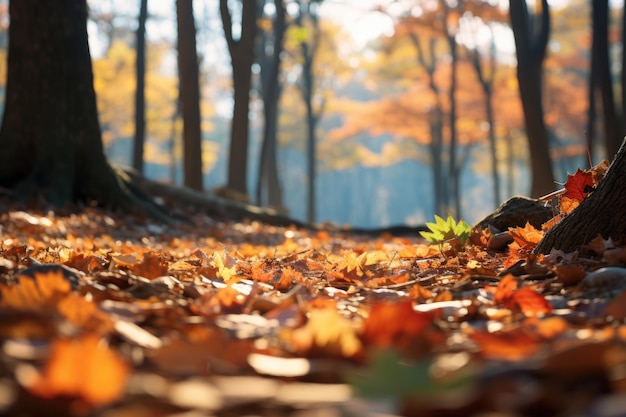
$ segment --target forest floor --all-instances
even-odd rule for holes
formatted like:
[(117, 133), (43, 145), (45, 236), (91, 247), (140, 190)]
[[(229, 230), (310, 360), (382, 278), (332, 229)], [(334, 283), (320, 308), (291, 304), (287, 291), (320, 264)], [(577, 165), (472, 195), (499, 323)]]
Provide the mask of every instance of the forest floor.
[(434, 416), (615, 416), (626, 411), (626, 268), (626, 247), (598, 238), (574, 254), (558, 252), (536, 257), (531, 252), (542, 233), (529, 226), (512, 230), (513, 244), (489, 251), (480, 235), (461, 248), (428, 244), (419, 237), (372, 236), (274, 226), (243, 220), (209, 217), (199, 209), (170, 206), (171, 213), (187, 220), (166, 225), (144, 218), (89, 207), (51, 211), (20, 205), (2, 196), (0, 206), (0, 415), (31, 416), (57, 415), (76, 416), (382, 416), (405, 415)]

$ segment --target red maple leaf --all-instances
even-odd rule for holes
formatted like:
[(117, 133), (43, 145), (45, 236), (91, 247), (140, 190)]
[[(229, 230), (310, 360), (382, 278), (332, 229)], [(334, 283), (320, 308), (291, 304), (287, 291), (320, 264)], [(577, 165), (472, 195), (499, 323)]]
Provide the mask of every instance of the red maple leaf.
[(564, 186), (566, 190), (565, 194), (563, 196), (581, 203), (594, 188), (595, 184), (593, 177), (593, 173), (588, 170), (583, 171), (578, 168), (575, 174), (568, 174), (568, 178)]
[(499, 282), (495, 290), (494, 297), (494, 303), (510, 309), (517, 308), (523, 313), (529, 315), (546, 314), (552, 312), (552, 306), (543, 296), (535, 291), (534, 287), (526, 286), (518, 289), (518, 283), (512, 275), (508, 274)]

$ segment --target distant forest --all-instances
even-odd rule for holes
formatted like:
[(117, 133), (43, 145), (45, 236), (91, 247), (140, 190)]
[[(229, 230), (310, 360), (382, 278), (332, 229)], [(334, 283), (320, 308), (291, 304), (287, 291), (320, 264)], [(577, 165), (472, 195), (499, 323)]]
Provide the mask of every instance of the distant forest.
[[(100, 125), (106, 153), (112, 161), (135, 167), (148, 177), (263, 206), (273, 207), (296, 219), (367, 227), (423, 223), (439, 213), (475, 222), (511, 195), (541, 196), (559, 188), (568, 173), (613, 156), (624, 135), (622, 29), (623, 10), (606, 1), (455, 1), (441, 0), (383, 1), (252, 0), (146, 1), (90, 0), (88, 28)], [(7, 0), (0, 10), (0, 92), (4, 97), (9, 23)]]

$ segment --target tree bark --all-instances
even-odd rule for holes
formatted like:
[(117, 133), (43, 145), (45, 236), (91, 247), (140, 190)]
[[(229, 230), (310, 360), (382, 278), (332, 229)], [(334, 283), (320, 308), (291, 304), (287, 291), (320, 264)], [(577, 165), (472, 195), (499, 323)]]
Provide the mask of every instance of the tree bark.
[(193, 12), (193, 2), (189, 0), (176, 0), (178, 31), (178, 62), (181, 106), (182, 104), (183, 129), (184, 185), (195, 190), (203, 190), (202, 165), (202, 142), (200, 108), (200, 94), (195, 22)]
[(138, 172), (143, 173), (144, 161), (145, 127), (145, 74), (146, 70), (145, 49), (145, 28), (147, 17), (147, 0), (140, 0), (140, 10), (138, 18), (138, 27), (136, 33), (136, 80), (135, 103), (135, 130), (133, 160), (133, 166)]
[(599, 234), (604, 238), (610, 238), (617, 239), (626, 236), (626, 202), (624, 198), (626, 191), (626, 145), (626, 140), (620, 148), (604, 178), (598, 184), (596, 189), (573, 211), (547, 232), (535, 249), (536, 253), (549, 253), (553, 248), (566, 252), (570, 252), (589, 242)]
[(592, 55), (591, 64), (592, 68), (591, 73), (592, 77), (590, 81), (594, 91), (600, 94), (592, 94), (591, 98), (595, 99), (599, 96), (601, 100), (604, 131), (604, 141), (607, 154), (609, 158), (613, 157), (617, 151), (621, 140), (621, 123), (617, 114), (614, 98), (608, 40), (609, 10), (608, 0), (592, 1), (592, 24), (593, 28)]
[(448, 179), (443, 160), (444, 147), (443, 140), (443, 104), (441, 100), (439, 89), (434, 76), (436, 67), (435, 46), (435, 39), (430, 37), (429, 44), (429, 59), (426, 58), (426, 52), (417, 33), (411, 31), (409, 34), (410, 40), (415, 48), (417, 61), (427, 74), (429, 88), (435, 100), (435, 104), (429, 112), (430, 134), (430, 143), (429, 147), (433, 174), (433, 189), (434, 201), (433, 208), (435, 214), (442, 214), (448, 212)]
[[(621, 95), (622, 111), (621, 115), (622, 127), (622, 132), (626, 132), (626, 66), (626, 53), (622, 53), (621, 62), (621, 67), (622, 69), (620, 78), (621, 86)], [(626, 46), (626, 7), (622, 7), (621, 31), (621, 44)]]
[(542, 0), (540, 21), (536, 22), (537, 16), (529, 15), (526, 0), (510, 0), (510, 20), (515, 39), (517, 62), (517, 75), (529, 146), (532, 174), (531, 189), (530, 193), (532, 197), (538, 197), (554, 191), (554, 178), (549, 150), (549, 138), (543, 115), (542, 92), (542, 65), (545, 57), (550, 28), (549, 6), (546, 0)]
[(16, 196), (26, 200), (43, 200), (59, 206), (76, 201), (96, 202), (102, 205), (130, 208), (136, 204), (148, 206), (146, 202), (137, 198), (108, 163), (104, 154), (97, 112), (90, 55), (87, 38), (87, 6), (85, 0), (58, 0), (53, 2), (32, 0), (12, 0), (9, 6), (10, 17), (6, 103), (0, 135), (0, 185), (13, 189)]
[(308, 19), (310, 26), (307, 26), (311, 32), (307, 39), (300, 43), (301, 54), (303, 59), (302, 66), (302, 72), (300, 89), (306, 110), (307, 150), (308, 165), (307, 166), (307, 221), (311, 224), (315, 223), (317, 217), (316, 212), (316, 165), (317, 161), (316, 152), (316, 128), (324, 109), (325, 103), (323, 98), (317, 110), (313, 104), (315, 84), (315, 74), (313, 70), (313, 66), (321, 38), (318, 12), (316, 3), (304, 2), (299, 2), (300, 9), (296, 19), (296, 24), (301, 27), (306, 27), (304, 19)]
[(282, 195), (282, 190), (278, 174), (277, 157), (278, 106), (282, 90), (282, 86), (279, 79), (280, 72), (281, 54), (283, 50), (284, 35), (287, 27), (286, 14), (286, 8), (283, 0), (274, 0), (276, 10), (273, 22), (271, 37), (272, 42), (271, 53), (267, 53), (268, 34), (264, 31), (259, 31), (259, 50), (258, 57), (261, 68), (260, 72), (264, 117), (264, 125), (261, 154), (257, 182), (257, 204), (263, 205), (263, 192), (265, 187), (266, 199), (265, 204), (280, 211), (285, 211)]
[(489, 126), (488, 131), (488, 135), (490, 152), (491, 172), (493, 187), (494, 204), (497, 205), (502, 201), (500, 187), (500, 178), (498, 164), (497, 145), (497, 141), (495, 133), (495, 123), (493, 111), (493, 84), (495, 75), (496, 57), (495, 55), (496, 51), (493, 29), (489, 26), (491, 39), (490, 46), (488, 71), (483, 70), (481, 63), (481, 56), (478, 47), (471, 51), (470, 58), (484, 95), (485, 110), (487, 122)]
[(254, 61), (254, 46), (257, 28), (256, 23), (256, 0), (241, 0), (242, 13), (241, 22), (241, 34), (238, 40), (234, 38), (232, 17), (227, 0), (220, 0), (220, 14), (231, 60), (234, 95), (234, 104), (231, 128), (231, 136), (229, 154), (227, 190), (237, 194), (241, 200), (248, 200), (248, 191), (247, 180), (248, 166), (249, 120), (249, 109), (252, 65)]

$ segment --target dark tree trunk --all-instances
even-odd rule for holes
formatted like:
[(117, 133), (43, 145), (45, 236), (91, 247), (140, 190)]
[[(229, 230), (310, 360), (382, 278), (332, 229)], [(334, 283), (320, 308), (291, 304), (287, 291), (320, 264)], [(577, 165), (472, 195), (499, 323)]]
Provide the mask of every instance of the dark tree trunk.
[(436, 68), (435, 45), (435, 39), (431, 38), (429, 44), (429, 55), (428, 60), (419, 36), (414, 32), (409, 33), (411, 42), (415, 48), (417, 61), (427, 74), (429, 88), (432, 93), (435, 100), (435, 104), (433, 108), (429, 113), (430, 132), (431, 132), (430, 152), (433, 176), (434, 213), (442, 215), (449, 210), (448, 204), (449, 198), (447, 190), (448, 181), (443, 159), (444, 146), (443, 143), (443, 107), (439, 92), (439, 88), (435, 81), (434, 73)]
[(549, 253), (553, 248), (566, 252), (570, 252), (589, 242), (599, 234), (606, 238), (616, 239), (626, 236), (626, 187), (626, 143), (623, 143), (604, 178), (598, 185), (595, 191), (586, 198), (581, 204), (549, 231), (545, 235), (535, 249), (536, 253)]
[(178, 62), (180, 90), (180, 96), (182, 108), (183, 126), (184, 185), (195, 190), (203, 190), (202, 165), (202, 143), (200, 108), (199, 72), (196, 45), (196, 32), (193, 12), (192, 1), (188, 0), (176, 0), (178, 31)]
[(542, 65), (545, 57), (550, 28), (549, 6), (546, 0), (542, 0), (541, 11), (541, 16), (530, 15), (525, 0), (510, 0), (510, 20), (515, 40), (517, 60), (517, 75), (527, 134), (528, 138), (532, 173), (531, 196), (538, 197), (554, 191), (554, 178), (549, 150), (549, 138), (543, 115), (542, 92)]
[(320, 35), (319, 17), (317, 14), (317, 4), (309, 2), (299, 2), (300, 10), (296, 20), (296, 24), (301, 27), (305, 27), (304, 20), (308, 19), (310, 22), (309, 30), (312, 31), (305, 41), (301, 42), (300, 46), (302, 58), (302, 72), (300, 88), (306, 109), (307, 153), (308, 162), (307, 167), (308, 180), (307, 185), (307, 221), (311, 224), (315, 223), (316, 219), (316, 165), (317, 161), (316, 150), (316, 133), (317, 125), (324, 110), (325, 102), (323, 98), (318, 108), (314, 108), (313, 104), (315, 84), (315, 74), (313, 70), (313, 66), (319, 45), (321, 33)]
[(588, 99), (587, 118), (587, 129), (585, 133), (586, 144), (590, 161), (592, 161), (595, 154), (595, 150), (596, 134), (595, 129), (597, 116), (596, 107), (596, 82), (594, 81), (597, 77), (597, 66), (592, 59), (588, 79), (588, 90), (587, 95)]
[(220, 12), (224, 31), (231, 59), (234, 95), (234, 102), (229, 155), (227, 188), (229, 192), (236, 193), (240, 199), (248, 200), (247, 174), (249, 133), (249, 109), (252, 65), (254, 61), (254, 47), (257, 28), (256, 23), (256, 0), (241, 0), (242, 13), (241, 22), (241, 34), (238, 40), (233, 37), (233, 23), (227, 0), (220, 0)]
[(259, 50), (258, 56), (261, 68), (260, 72), (264, 114), (264, 125), (262, 145), (257, 184), (257, 204), (263, 205), (263, 189), (266, 193), (266, 200), (265, 204), (280, 211), (285, 211), (282, 196), (282, 190), (278, 174), (277, 156), (278, 107), (283, 85), (279, 82), (281, 55), (283, 48), (283, 41), (287, 25), (286, 20), (286, 8), (283, 0), (274, 0), (276, 11), (274, 16), (271, 37), (273, 43), (269, 54), (267, 50), (267, 34), (260, 31)]
[(472, 51), (470, 56), (472, 64), (484, 94), (485, 109), (487, 122), (489, 126), (488, 135), (490, 152), (491, 172), (493, 187), (494, 202), (496, 206), (502, 201), (500, 187), (500, 178), (498, 164), (496, 140), (493, 109), (493, 84), (495, 72), (496, 60), (495, 51), (496, 53), (494, 34), (490, 27), (491, 40), (488, 71), (483, 70), (481, 63), (481, 56), (477, 47)]
[(592, 1), (592, 20), (593, 32), (591, 69), (591, 85), (596, 94), (592, 94), (590, 98), (595, 99), (599, 97), (601, 100), (604, 131), (604, 141), (607, 154), (609, 158), (615, 155), (620, 144), (623, 131), (621, 129), (621, 123), (618, 118), (614, 99), (612, 78), (610, 67), (610, 60), (608, 42), (609, 9), (608, 0)]
[(92, 69), (87, 37), (87, 6), (85, 0), (58, 0), (54, 1), (14, 0), (10, 2), (10, 19), (6, 105), (0, 135), (0, 185), (14, 189), (15, 194), (24, 199), (43, 199), (59, 206), (74, 201), (96, 201), (101, 204), (128, 208), (138, 201), (108, 163), (104, 155), (94, 93)]
[(133, 160), (133, 166), (138, 172), (143, 173), (144, 161), (145, 125), (145, 74), (146, 70), (145, 65), (145, 28), (147, 17), (147, 0), (140, 0), (140, 10), (138, 18), (138, 27), (136, 33), (136, 80), (135, 103), (135, 130)]
[(450, 146), (449, 156), (450, 160), (449, 170), (450, 190), (453, 200), (453, 208), (452, 213), (455, 218), (459, 219), (462, 215), (461, 209), (460, 182), (460, 176), (462, 164), (458, 161), (457, 152), (456, 105), (456, 78), (458, 57), (456, 40), (454, 35), (448, 33), (446, 36), (450, 51), (451, 62), (450, 88), (448, 93), (450, 109), (449, 114)]
[[(621, 63), (621, 97), (622, 111), (621, 115), (622, 125), (622, 132), (626, 135), (626, 53), (622, 52)], [(622, 46), (626, 45), (626, 7), (622, 7), (621, 36), (621, 42)]]

